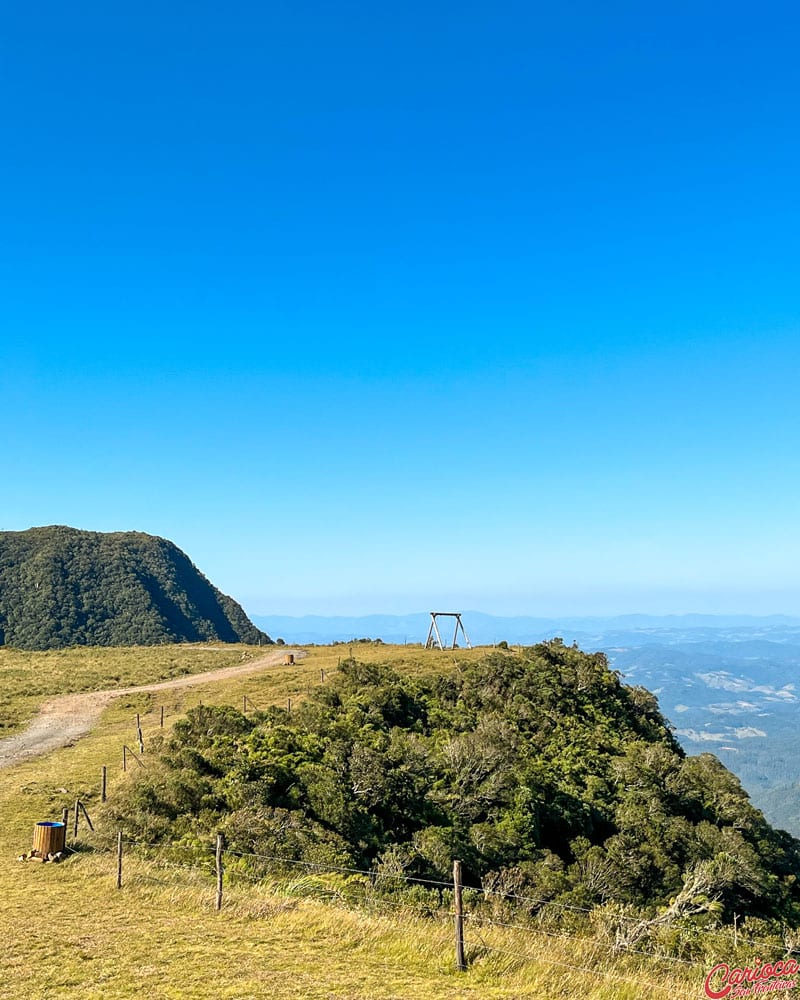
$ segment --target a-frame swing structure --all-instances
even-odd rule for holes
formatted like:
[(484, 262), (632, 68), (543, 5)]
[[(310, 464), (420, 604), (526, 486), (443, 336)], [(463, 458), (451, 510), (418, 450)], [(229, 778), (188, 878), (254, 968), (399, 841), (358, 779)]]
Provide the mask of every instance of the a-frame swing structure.
[[(470, 642), (463, 625), (461, 618), (461, 613), (449, 612), (430, 612), (431, 622), (425, 648), (437, 648), (441, 650), (448, 648), (454, 649), (456, 647), (459, 630), (461, 631), (466, 649), (472, 648)], [(442, 640), (438, 625), (438, 618), (455, 618), (455, 625), (452, 642), (451, 646), (445, 646)]]

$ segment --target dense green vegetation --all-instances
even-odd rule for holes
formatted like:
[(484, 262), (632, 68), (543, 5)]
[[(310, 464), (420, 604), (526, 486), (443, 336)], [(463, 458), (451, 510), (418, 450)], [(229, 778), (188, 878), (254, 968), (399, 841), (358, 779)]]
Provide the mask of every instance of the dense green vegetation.
[(498, 651), (439, 676), (408, 678), (385, 666), (346, 660), (335, 677), (290, 714), (277, 708), (247, 718), (232, 707), (194, 709), (178, 724), (114, 808), (129, 833), (144, 839), (205, 843), (221, 829), (231, 850), (446, 880), (454, 857), (463, 860), (468, 882), (503, 888), (531, 899), (578, 907), (613, 906), (645, 915), (711, 913), (718, 920), (736, 914), (797, 925), (800, 915), (800, 843), (769, 826), (733, 776), (711, 754), (687, 757), (674, 739), (651, 693), (622, 685), (602, 654), (587, 654), (556, 640), (517, 653)]
[[(698, 996), (703, 972), (677, 962), (651, 962), (638, 955), (610, 956), (607, 937), (597, 940), (590, 926), (580, 939), (555, 937), (549, 926), (523, 930), (477, 924), (474, 894), (466, 893), (468, 972), (453, 972), (453, 931), (447, 892), (438, 911), (438, 898), (372, 894), (372, 882), (294, 866), (254, 883), (251, 861), (225, 854), (223, 911), (214, 910), (213, 838), (198, 847), (161, 850), (125, 843), (123, 889), (115, 889), (117, 823), (108, 814), (135, 773), (115, 767), (122, 743), (130, 745), (135, 712), (142, 712), (148, 771), (157, 763), (151, 737), (159, 732), (159, 708), (165, 706), (168, 726), (198, 704), (242, 704), (243, 693), (262, 707), (296, 701), (309, 685), (331, 682), (341, 648), (317, 648), (295, 664), (151, 695), (123, 696), (113, 703), (86, 737), (58, 751), (0, 768), (0, 938), (0, 998), (50, 1000), (65, 995), (86, 1000), (131, 1000), (149, 996), (201, 1000), (249, 998), (336, 1000), (519, 1000), (522, 996), (568, 1000), (638, 1000), (643, 996)], [(95, 674), (97, 688), (154, 679), (193, 658), (214, 665), (237, 662), (243, 647), (214, 645), (213, 651), (189, 645), (122, 649), (78, 648), (62, 651), (21, 653), (5, 649), (0, 657), (57, 682), (58, 674), (84, 688)], [(86, 804), (96, 827), (93, 834), (81, 818), (77, 842), (68, 834), (74, 853), (60, 866), (21, 865), (15, 858), (30, 847), (34, 823), (56, 818), (79, 797)], [(394, 662), (403, 673), (429, 674), (453, 664), (450, 656), (424, 650), (362, 645), (358, 652), (366, 659)], [(705, 934), (714, 962), (733, 953), (730, 933), (723, 942)], [(41, 913), (58, 933), (32, 933), (32, 915)], [(108, 803), (100, 805), (100, 765), (108, 766)], [(458, 657), (479, 659), (478, 651), (463, 651)], [(737, 965), (749, 960), (760, 951), (739, 955)], [(529, 956), (511, 960), (509, 951)]]
[(211, 640), (251, 643), (272, 641), (252, 624), (236, 602), (213, 587), (181, 550), (167, 540), (137, 532), (104, 533), (81, 531), (69, 527), (53, 526), (20, 532), (0, 532), (0, 643), (27, 649), (55, 649), (75, 645), (120, 646)]

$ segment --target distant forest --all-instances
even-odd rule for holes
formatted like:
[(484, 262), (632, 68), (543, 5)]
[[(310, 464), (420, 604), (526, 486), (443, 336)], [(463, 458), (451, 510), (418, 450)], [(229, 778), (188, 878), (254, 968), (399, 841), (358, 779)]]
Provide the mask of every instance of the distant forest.
[(139, 532), (103, 533), (83, 531), (63, 526), (51, 526), (20, 532), (0, 532), (0, 643), (24, 649), (49, 649), (80, 645), (117, 646), (212, 640), (249, 643), (272, 642), (267, 635), (252, 624), (239, 604), (215, 588), (176, 545), (167, 540)]

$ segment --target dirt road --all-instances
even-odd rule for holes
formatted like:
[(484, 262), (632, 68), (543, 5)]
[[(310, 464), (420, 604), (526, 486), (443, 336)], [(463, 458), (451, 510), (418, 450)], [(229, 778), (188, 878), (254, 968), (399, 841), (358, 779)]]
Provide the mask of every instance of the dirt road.
[(22, 733), (0, 740), (0, 769), (69, 744), (89, 732), (106, 706), (118, 696), (187, 687), (244, 675), (272, 666), (283, 664), (286, 653), (293, 653), (297, 659), (304, 657), (306, 652), (282, 647), (279, 652), (274, 652), (242, 664), (140, 686), (57, 696), (45, 702), (37, 715)]

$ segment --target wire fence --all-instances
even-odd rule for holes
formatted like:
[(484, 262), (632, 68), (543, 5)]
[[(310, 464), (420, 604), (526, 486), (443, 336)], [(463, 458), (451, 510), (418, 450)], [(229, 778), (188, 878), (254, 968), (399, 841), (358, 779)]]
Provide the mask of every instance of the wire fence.
[[(591, 926), (599, 908), (561, 902), (546, 896), (531, 896), (493, 886), (460, 885), (455, 873), (452, 881), (409, 875), (404, 872), (368, 869), (289, 857), (279, 854), (230, 850), (218, 838), (216, 844), (152, 841), (117, 835), (117, 887), (123, 886), (123, 867), (133, 856), (144, 862), (130, 872), (134, 881), (178, 890), (187, 887), (204, 893), (215, 881), (214, 904), (218, 911), (234, 892), (260, 886), (278, 894), (291, 894), (392, 915), (393, 919), (412, 917), (426, 921), (445, 935), (453, 934), (457, 968), (462, 969), (482, 955), (499, 955), (519, 963), (542, 963), (609, 980), (641, 986), (641, 971), (638, 979), (599, 966), (613, 957), (616, 967), (637, 963), (641, 966), (662, 966), (687, 981), (700, 975), (702, 967), (697, 961), (667, 953), (659, 943), (653, 951), (631, 946), (619, 947), (620, 935), (614, 940), (613, 929), (640, 924), (642, 915), (626, 913), (623, 906), (606, 912), (607, 923), (605, 927)], [(122, 751), (123, 771), (131, 758), (142, 769), (144, 748), (140, 718), (136, 715), (138, 754), (125, 745)], [(555, 958), (540, 947), (546, 940), (581, 956), (581, 965)], [(760, 948), (763, 944), (734, 931), (733, 948), (744, 943)], [(248, 696), (243, 697), (243, 711), (262, 711)], [(82, 802), (76, 803), (75, 832), (76, 836), (79, 805), (91, 829), (91, 821)], [(191, 883), (181, 887), (174, 879), (178, 872), (191, 877)], [(101, 802), (106, 800), (106, 766), (102, 770)], [(290, 871), (305, 873), (291, 884), (285, 877)], [(93, 838), (95, 849), (103, 850), (103, 834)], [(651, 980), (647, 980), (655, 990), (665, 989)], [(164, 727), (164, 711), (162, 705), (159, 723)]]
[[(645, 970), (659, 968), (685, 982), (700, 982), (703, 968), (696, 962), (655, 951), (633, 948), (615, 955), (609, 944), (588, 933), (582, 934), (547, 926), (538, 915), (524, 915), (518, 919), (499, 918), (494, 911), (498, 902), (513, 905), (519, 902), (552, 905), (550, 901), (450, 881), (298, 859), (277, 854), (229, 850), (219, 842), (205, 845), (151, 841), (125, 837), (118, 858), (118, 885), (141, 882), (177, 890), (176, 877), (189, 876), (189, 881), (179, 885), (205, 894), (205, 905), (219, 909), (248, 902), (248, 894), (259, 886), (275, 896), (294, 896), (384, 915), (395, 924), (411, 919), (424, 921), (444, 947), (465, 953), (464, 968), (493, 955), (523, 966), (540, 964), (611, 982), (642, 987), (643, 976), (656, 992), (674, 992), (675, 986), (659, 986)], [(590, 908), (555, 904), (552, 911), (591, 913)], [(269, 868), (260, 872), (241, 866), (241, 861), (261, 863)], [(580, 965), (557, 957), (565, 952), (581, 956)], [(294, 881), (286, 876), (293, 871), (302, 874)], [(391, 898), (395, 889), (405, 890), (399, 898)], [(613, 958), (617, 971), (604, 967)], [(420, 888), (429, 892), (425, 898), (418, 898)], [(462, 911), (460, 899), (462, 891), (467, 901)], [(126, 872), (126, 868), (134, 858), (137, 863)], [(541, 947), (547, 941), (557, 947)], [(632, 975), (623, 974), (634, 965)]]

